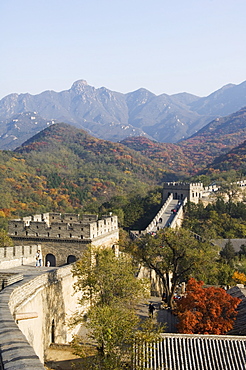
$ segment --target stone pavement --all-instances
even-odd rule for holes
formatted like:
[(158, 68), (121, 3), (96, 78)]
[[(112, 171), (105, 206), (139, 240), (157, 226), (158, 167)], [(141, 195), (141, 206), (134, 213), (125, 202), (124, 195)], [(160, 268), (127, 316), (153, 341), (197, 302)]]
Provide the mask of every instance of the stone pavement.
[(149, 303), (153, 304), (155, 308), (154, 314), (154, 318), (160, 323), (166, 323), (166, 327), (165, 332), (170, 333), (175, 333), (177, 332), (176, 327), (177, 320), (176, 316), (172, 314), (170, 310), (160, 308), (161, 304), (161, 299), (162, 298), (158, 297), (151, 296), (149, 300), (144, 301), (139, 304), (137, 308), (137, 313), (139, 314), (140, 318), (145, 318), (149, 316), (148, 307)]
[(23, 265), (15, 267), (13, 267), (9, 269), (0, 269), (0, 273), (17, 273), (23, 275), (23, 278), (22, 283), (23, 283), (34, 278), (39, 275), (48, 271), (50, 271), (58, 269), (58, 267), (48, 267), (44, 266), (40, 267), (36, 267), (34, 263), (33, 265), (29, 264), (31, 265)]

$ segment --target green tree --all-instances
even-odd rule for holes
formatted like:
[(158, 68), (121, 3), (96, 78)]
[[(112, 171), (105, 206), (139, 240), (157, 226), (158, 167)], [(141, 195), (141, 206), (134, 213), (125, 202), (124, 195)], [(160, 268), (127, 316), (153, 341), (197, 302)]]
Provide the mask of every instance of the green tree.
[(160, 230), (155, 237), (147, 234), (131, 244), (130, 248), (135, 258), (141, 263), (147, 267), (154, 270), (161, 280), (163, 285), (163, 289), (166, 294), (168, 306), (173, 307), (173, 298), (175, 291), (177, 285), (188, 278), (192, 274), (198, 277), (203, 276), (208, 268), (215, 260), (218, 253), (215, 247), (208, 243), (195, 239), (193, 235), (187, 230), (182, 228), (175, 230), (169, 228)]
[(14, 244), (12, 239), (8, 236), (6, 231), (4, 230), (0, 230), (0, 247), (9, 246), (13, 246)]
[(240, 249), (238, 253), (240, 261), (242, 259), (242, 255), (244, 258), (246, 255), (246, 245), (244, 244), (243, 243), (240, 247)]
[[(100, 363), (100, 369), (120, 369), (124, 368), (123, 361), (130, 362), (131, 350), (135, 335), (140, 324), (135, 308), (140, 299), (149, 294), (149, 287), (145, 280), (136, 279), (135, 275), (136, 269), (133, 263), (133, 259), (128, 255), (120, 253), (119, 257), (115, 256), (112, 250), (99, 248), (90, 248), (84, 254), (83, 258), (76, 263), (73, 269), (73, 275), (76, 277), (75, 290), (82, 292), (80, 302), (82, 306), (89, 306), (85, 317), (78, 314), (73, 317), (74, 325), (85, 321), (86, 328), (90, 329), (90, 336), (97, 344), (98, 353), (93, 364), (95, 370), (97, 361)], [(78, 354), (80, 349), (79, 342), (79, 338), (75, 337), (74, 342), (74, 347)]]
[(222, 258), (229, 266), (233, 267), (233, 263), (235, 259), (235, 250), (230, 239), (226, 242), (226, 243), (222, 250), (221, 250), (220, 254)]

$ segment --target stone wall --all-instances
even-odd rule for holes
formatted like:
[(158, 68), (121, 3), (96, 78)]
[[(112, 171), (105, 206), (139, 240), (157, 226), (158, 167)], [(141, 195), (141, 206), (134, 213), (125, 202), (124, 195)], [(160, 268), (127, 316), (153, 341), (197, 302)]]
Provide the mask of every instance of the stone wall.
[(23, 280), (23, 275), (18, 273), (14, 273), (0, 272), (0, 291), (4, 289), (7, 286), (14, 284), (16, 282)]
[[(38, 244), (27, 245), (27, 241), (24, 242), (26, 243), (19, 242), (21, 241), (16, 241), (16, 245), (13, 247), (0, 247), (0, 269), (7, 269), (23, 265), (23, 264), (27, 265), (28, 264), (33, 264), (35, 263), (36, 255), (37, 250), (41, 248), (42, 247)], [(34, 244), (36, 241), (35, 239)]]
[[(71, 341), (73, 332), (68, 326), (68, 321), (72, 314), (78, 309), (78, 303), (79, 293), (74, 294), (73, 286), (74, 282), (71, 272), (71, 265), (69, 265), (40, 275), (24, 283), (20, 282), (6, 288), (0, 293), (0, 303), (1, 307), (0, 316), (0, 333), (1, 353), (5, 370), (8, 369), (30, 369), (43, 368), (41, 364), (45, 359), (45, 352), (51, 343), (63, 344)], [(21, 366), (25, 361), (25, 367)], [(13, 358), (15, 363), (12, 362)]]

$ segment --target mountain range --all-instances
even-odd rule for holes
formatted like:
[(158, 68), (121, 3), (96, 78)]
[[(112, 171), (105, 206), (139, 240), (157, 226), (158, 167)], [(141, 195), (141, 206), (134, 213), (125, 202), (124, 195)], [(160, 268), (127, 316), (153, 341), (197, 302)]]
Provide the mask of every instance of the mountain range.
[(64, 122), (86, 131), (95, 137), (116, 142), (123, 140), (129, 137), (143, 137), (161, 143), (175, 143), (192, 136), (211, 122), (220, 122), (221, 117), (227, 116), (238, 111), (246, 105), (246, 80), (239, 85), (229, 84), (214, 92), (206, 97), (200, 97), (186, 93), (182, 93), (171, 95), (164, 94), (156, 95), (147, 90), (142, 88), (138, 90), (124, 94), (110, 90), (104, 87), (96, 88), (88, 85), (85, 80), (75, 81), (69, 90), (59, 92), (51, 91), (45, 91), (37, 95), (25, 94), (11, 94), (0, 100), (0, 149), (12, 150), (19, 146), (28, 139), (48, 126), (58, 122)]

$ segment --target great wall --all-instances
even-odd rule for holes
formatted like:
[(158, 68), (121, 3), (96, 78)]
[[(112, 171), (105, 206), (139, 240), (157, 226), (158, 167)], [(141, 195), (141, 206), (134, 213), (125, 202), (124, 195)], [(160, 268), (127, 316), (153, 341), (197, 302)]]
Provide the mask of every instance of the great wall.
[[(81, 217), (71, 214), (47, 213), (10, 221), (9, 228), (9, 236), (13, 239), (14, 247), (0, 247), (0, 355), (0, 370), (7, 370), (23, 369), (27, 370), (44, 369), (45, 354), (51, 343), (64, 344), (69, 342), (78, 328), (71, 329), (67, 324), (70, 316), (78, 309), (77, 300), (78, 296), (74, 295), (73, 285), (74, 281), (71, 272), (71, 263), (81, 257), (86, 247), (90, 244), (97, 246), (104, 245), (117, 250), (117, 244), (119, 237), (117, 217), (112, 215), (106, 216), (100, 220), (94, 215), (85, 215)], [(173, 183), (164, 185), (163, 194), (164, 201), (158, 213), (147, 228), (138, 233), (154, 232), (163, 227), (175, 227), (181, 225), (183, 214), (183, 207), (188, 199), (195, 202), (215, 189), (204, 189), (201, 184), (186, 184)], [(246, 348), (246, 341), (241, 337), (227, 337), (222, 344), (223, 338), (207, 338), (194, 342), (208, 349), (216, 347), (226, 349), (225, 355), (230, 359), (232, 346), (238, 352)], [(162, 340), (171, 348), (176, 348), (180, 356), (190, 360), (193, 349), (189, 348), (187, 353), (180, 347), (182, 343), (193, 343), (187, 336), (168, 335)], [(43, 267), (35, 267), (36, 251), (42, 249), (43, 257)], [(240, 353), (235, 370), (243, 369)], [(159, 356), (152, 368), (156, 368), (160, 360), (160, 351), (154, 356)], [(181, 366), (174, 369), (193, 369), (193, 367), (183, 367)], [(204, 369), (218, 369), (215, 367), (204, 367)], [(223, 369), (233, 369), (226, 365)], [(208, 356), (216, 355), (208, 352)], [(162, 351), (166, 351), (162, 344)], [(175, 359), (179, 362), (185, 360)]]

